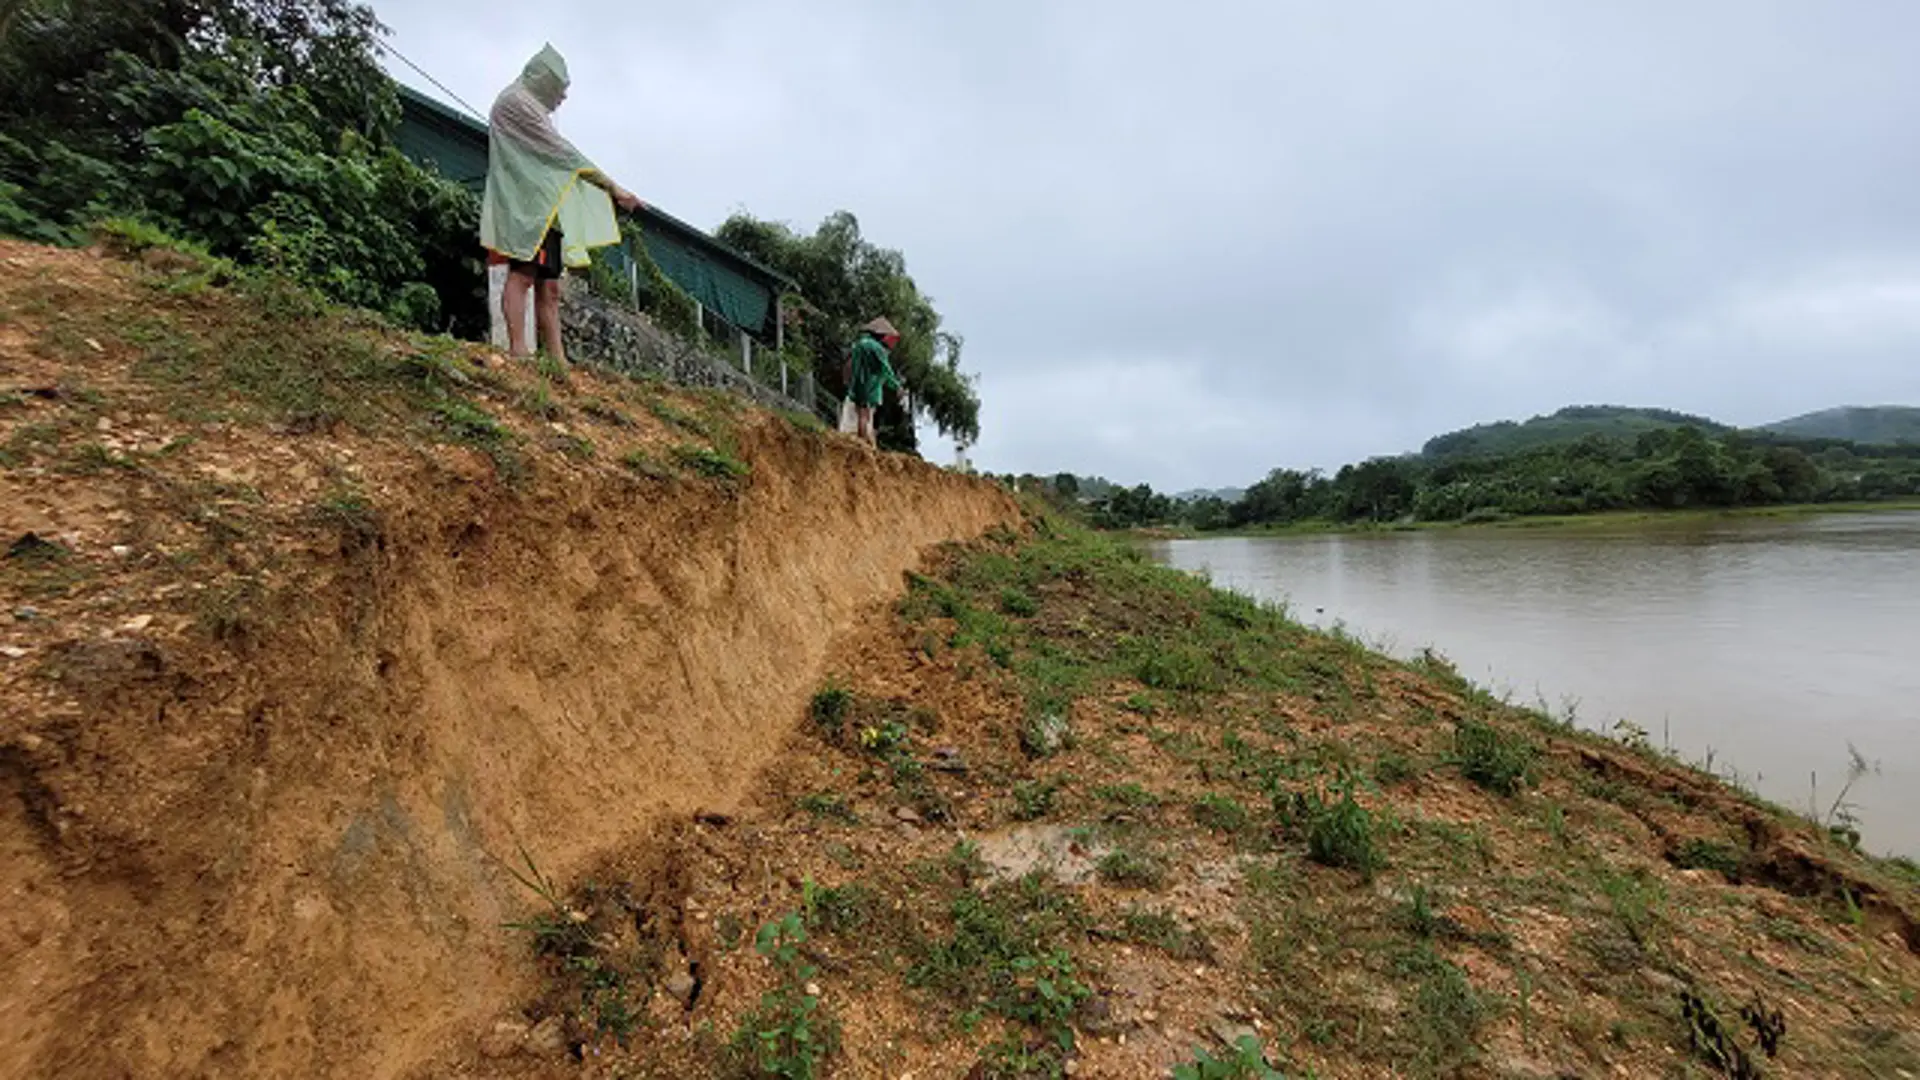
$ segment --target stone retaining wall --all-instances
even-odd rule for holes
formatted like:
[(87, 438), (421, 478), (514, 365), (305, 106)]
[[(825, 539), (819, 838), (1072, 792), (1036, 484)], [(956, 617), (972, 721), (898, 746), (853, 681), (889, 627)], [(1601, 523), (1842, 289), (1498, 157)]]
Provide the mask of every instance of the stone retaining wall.
[(570, 360), (629, 374), (657, 376), (679, 386), (717, 389), (740, 395), (764, 407), (812, 412), (812, 407), (763, 384), (738, 369), (656, 327), (643, 315), (615, 306), (591, 294), (582, 282), (571, 282), (562, 305), (562, 323)]

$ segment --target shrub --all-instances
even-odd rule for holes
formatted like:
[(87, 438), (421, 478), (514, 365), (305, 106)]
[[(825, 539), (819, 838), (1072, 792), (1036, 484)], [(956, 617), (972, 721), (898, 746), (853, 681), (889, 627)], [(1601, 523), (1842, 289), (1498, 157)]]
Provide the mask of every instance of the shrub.
[(1505, 732), (1482, 721), (1463, 718), (1455, 730), (1455, 751), (1464, 776), (1478, 786), (1505, 796), (1514, 796), (1531, 781), (1534, 748), (1518, 735)]
[(1372, 815), (1353, 798), (1351, 780), (1344, 779), (1334, 787), (1338, 798), (1330, 802), (1319, 790), (1275, 797), (1281, 803), (1282, 817), (1306, 834), (1310, 859), (1327, 866), (1357, 870), (1370, 879), (1384, 862), (1374, 836), (1375, 826)]
[(835, 682), (830, 682), (814, 694), (810, 702), (809, 713), (814, 722), (831, 737), (838, 737), (854, 702), (854, 697), (851, 691)]

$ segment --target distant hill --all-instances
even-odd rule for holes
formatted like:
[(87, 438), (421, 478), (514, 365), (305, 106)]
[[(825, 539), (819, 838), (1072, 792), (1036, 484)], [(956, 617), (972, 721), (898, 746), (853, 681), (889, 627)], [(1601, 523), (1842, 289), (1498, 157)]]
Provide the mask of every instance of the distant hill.
[(1891, 445), (1903, 442), (1920, 443), (1920, 407), (1902, 406), (1880, 406), (1876, 407), (1841, 407), (1814, 412), (1763, 426), (1760, 430), (1800, 438), (1821, 438), (1846, 440), (1858, 443)]
[(1492, 455), (1515, 452), (1540, 446), (1573, 441), (1594, 434), (1630, 440), (1647, 431), (1693, 425), (1707, 432), (1725, 432), (1733, 429), (1706, 418), (1664, 409), (1600, 405), (1567, 407), (1547, 416), (1537, 416), (1524, 422), (1503, 421), (1470, 427), (1431, 438), (1424, 446), (1421, 454), (1430, 458)]

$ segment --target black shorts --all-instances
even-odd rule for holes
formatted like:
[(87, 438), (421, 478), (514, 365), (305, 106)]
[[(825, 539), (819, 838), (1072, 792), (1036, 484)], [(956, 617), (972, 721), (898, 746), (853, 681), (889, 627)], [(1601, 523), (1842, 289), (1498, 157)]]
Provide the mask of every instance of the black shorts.
[(562, 257), (563, 243), (561, 230), (556, 226), (547, 230), (541, 246), (534, 259), (529, 261), (509, 260), (510, 270), (533, 276), (538, 281), (549, 281), (561, 279), (565, 271)]

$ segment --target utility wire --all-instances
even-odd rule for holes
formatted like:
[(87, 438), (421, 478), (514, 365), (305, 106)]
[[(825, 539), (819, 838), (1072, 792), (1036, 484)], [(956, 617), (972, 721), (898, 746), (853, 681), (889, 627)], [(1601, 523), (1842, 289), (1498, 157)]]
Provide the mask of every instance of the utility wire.
[(444, 84), (389, 44), (382, 42), (377, 45), (381, 50), (390, 54), (413, 70), (467, 111), (475, 119), (482, 119), (481, 113)]

